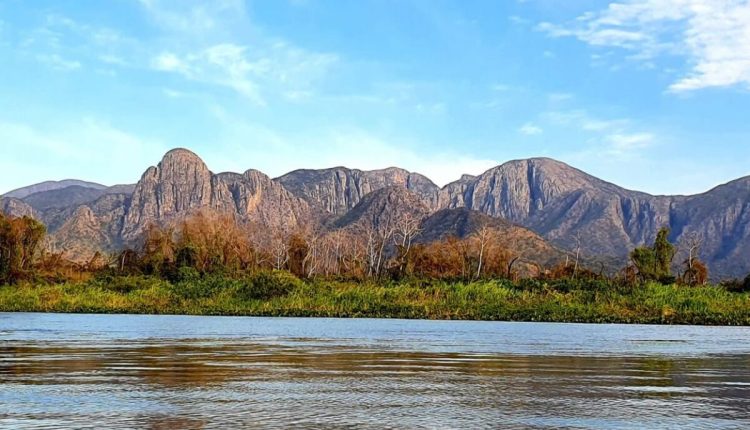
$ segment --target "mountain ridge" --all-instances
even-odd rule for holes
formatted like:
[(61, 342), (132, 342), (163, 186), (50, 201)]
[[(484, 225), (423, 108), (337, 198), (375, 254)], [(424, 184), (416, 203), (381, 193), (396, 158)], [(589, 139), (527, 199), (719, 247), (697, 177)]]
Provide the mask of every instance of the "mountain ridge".
[[(557, 247), (570, 250), (579, 245), (584, 253), (594, 256), (617, 257), (625, 266), (628, 250), (651, 242), (660, 228), (670, 226), (675, 243), (696, 234), (703, 243), (702, 256), (720, 276), (738, 276), (750, 271), (750, 262), (744, 255), (750, 255), (750, 176), (739, 178), (695, 195), (657, 195), (631, 190), (603, 180), (562, 162), (546, 157), (512, 160), (489, 169), (478, 175), (466, 175), (440, 188), (424, 175), (396, 167), (367, 171), (338, 166), (327, 169), (298, 169), (273, 179), (258, 170), (249, 169), (243, 173), (226, 172), (214, 174), (197, 154), (184, 148), (175, 148), (165, 154), (160, 163), (147, 169), (133, 188), (120, 188), (114, 206), (103, 205), (96, 200), (73, 202), (67, 207), (33, 207), (20, 199), (0, 198), (0, 209), (11, 213), (33, 215), (49, 223), (53, 236), (77, 213), (80, 220), (64, 234), (68, 243), (75, 240), (74, 226), (89, 229), (85, 236), (98, 237), (111, 248), (135, 242), (148, 224), (167, 222), (207, 208), (270, 229), (293, 229), (301, 226), (340, 227), (335, 221), (344, 218), (373, 193), (393, 187), (409, 191), (408, 197), (397, 199), (399, 204), (419, 208), (417, 213), (429, 216), (441, 210), (464, 208), (518, 225), (537, 233)], [(106, 240), (94, 234), (97, 222), (106, 233)], [(62, 196), (65, 191), (45, 190), (51, 196)], [(75, 210), (83, 206), (100, 208), (91, 212)], [(392, 197), (402, 194), (392, 189), (388, 192)], [(113, 213), (106, 215), (104, 206)]]

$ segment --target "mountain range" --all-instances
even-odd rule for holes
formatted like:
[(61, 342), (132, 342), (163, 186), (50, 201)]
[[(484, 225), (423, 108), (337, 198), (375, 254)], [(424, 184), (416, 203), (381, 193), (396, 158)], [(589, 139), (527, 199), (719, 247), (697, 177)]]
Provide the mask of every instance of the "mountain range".
[(681, 243), (688, 239), (701, 241), (701, 258), (709, 264), (715, 278), (745, 275), (750, 269), (750, 177), (742, 178), (694, 196), (656, 196), (626, 189), (604, 181), (561, 162), (546, 158), (508, 161), (477, 176), (466, 175), (441, 188), (423, 175), (396, 168), (368, 171), (340, 167), (318, 170), (297, 170), (274, 179), (254, 169), (239, 173), (213, 173), (197, 155), (185, 148), (168, 151), (159, 164), (146, 170), (136, 184), (110, 187), (83, 181), (47, 182), (15, 190), (0, 197), (0, 210), (13, 216), (33, 216), (45, 223), (50, 233), (49, 247), (75, 260), (85, 260), (96, 251), (114, 251), (135, 244), (149, 223), (165, 223), (206, 208), (273, 229), (315, 228), (329, 230), (365, 224), (376, 225), (386, 218), (408, 215), (421, 221), (421, 241), (438, 239), (450, 235), (462, 237), (489, 223), (515, 237), (526, 237), (528, 248), (536, 250), (540, 260), (577, 249), (589, 257), (606, 257), (624, 267), (630, 249), (652, 242), (661, 227), (670, 227), (672, 242)]

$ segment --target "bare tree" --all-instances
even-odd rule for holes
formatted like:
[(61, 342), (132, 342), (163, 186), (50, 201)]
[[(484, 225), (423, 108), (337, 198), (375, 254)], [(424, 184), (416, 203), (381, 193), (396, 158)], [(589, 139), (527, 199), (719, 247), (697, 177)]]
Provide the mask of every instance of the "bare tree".
[(573, 279), (575, 279), (576, 278), (579, 266), (579, 261), (580, 257), (582, 240), (581, 239), (580, 232), (576, 232), (573, 238), (575, 242), (576, 246), (575, 249), (575, 261), (573, 273)]
[(386, 247), (390, 239), (394, 233), (391, 214), (388, 213), (385, 220), (380, 223), (374, 215), (372, 221), (365, 224), (362, 228), (366, 239), (365, 252), (368, 267), (367, 272), (367, 277), (377, 277), (381, 274), (384, 264)]
[(477, 271), (474, 279), (480, 279), (482, 271), (484, 266), (485, 256), (489, 251), (489, 247), (495, 238), (495, 230), (484, 224), (474, 235), (478, 243), (479, 249)]
[(399, 247), (399, 273), (404, 273), (408, 260), (408, 256), (411, 249), (413, 240), (421, 231), (419, 227), (420, 220), (407, 212), (394, 226), (393, 235), (394, 244)]
[(697, 232), (693, 232), (683, 235), (679, 246), (688, 255), (685, 261), (686, 271), (684, 275), (685, 280), (688, 284), (693, 285), (699, 283), (696, 267), (699, 265), (698, 256), (701, 248), (703, 244), (703, 240)]
[(686, 251), (688, 255), (687, 260), (687, 266), (689, 270), (693, 270), (695, 261), (698, 255), (703, 244), (703, 240), (698, 233), (693, 232), (684, 236), (681, 246), (682, 245)]
[(306, 238), (308, 249), (303, 262), (307, 277), (311, 277), (317, 273), (321, 265), (324, 265), (324, 261), (326, 248), (326, 242), (321, 237), (320, 233), (313, 230), (306, 234)]

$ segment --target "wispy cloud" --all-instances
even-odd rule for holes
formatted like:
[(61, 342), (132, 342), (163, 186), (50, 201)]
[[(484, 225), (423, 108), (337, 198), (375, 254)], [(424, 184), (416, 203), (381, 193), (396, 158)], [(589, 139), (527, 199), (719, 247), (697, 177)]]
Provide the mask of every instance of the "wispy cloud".
[(741, 84), (750, 85), (750, 2), (746, 0), (632, 0), (625, 2), (611, 3), (606, 9), (585, 13), (572, 22), (563, 25), (546, 22), (539, 24), (537, 28), (553, 37), (574, 37), (592, 46), (621, 48), (633, 52), (631, 59), (644, 61), (650, 64), (653, 59), (662, 54), (686, 56), (691, 69), (669, 87), (670, 91), (681, 92), (711, 87), (726, 87)]
[(565, 111), (552, 111), (544, 113), (541, 117), (554, 124), (577, 129), (593, 136), (588, 140), (593, 147), (585, 151), (620, 158), (630, 158), (651, 147), (656, 144), (656, 135), (642, 130), (632, 120), (624, 118), (604, 119), (591, 115), (588, 111), (580, 109)]
[(240, 0), (213, 0), (209, 2), (199, 2), (191, 0), (172, 1), (156, 0), (138, 0), (155, 24), (167, 30), (188, 33), (199, 35), (206, 32), (220, 31), (225, 24), (245, 15), (246, 13), (244, 2)]
[(283, 42), (276, 42), (267, 46), (251, 50), (247, 47), (231, 43), (224, 43), (211, 46), (199, 51), (182, 54), (171, 52), (162, 52), (154, 57), (151, 64), (157, 70), (177, 73), (190, 80), (230, 88), (258, 105), (266, 105), (265, 93), (276, 91), (280, 94), (294, 97), (304, 92), (309, 92), (311, 84), (317, 79), (323, 76), (326, 70), (337, 62), (336, 55), (307, 52)]
[(529, 136), (531, 136), (538, 135), (543, 133), (543, 129), (531, 122), (528, 122), (524, 124), (518, 129), (519, 133)]
[(637, 133), (625, 134), (615, 132), (606, 136), (606, 139), (610, 145), (610, 150), (613, 154), (622, 155), (632, 153), (633, 151), (647, 148), (653, 145), (654, 141), (654, 135), (650, 133)]
[[(259, 106), (266, 106), (272, 96), (289, 101), (300, 101), (312, 96), (315, 84), (340, 60), (336, 54), (310, 51), (299, 47), (285, 40), (265, 34), (249, 22), (243, 1), (235, 0), (223, 0), (207, 3), (184, 2), (168, 3), (158, 0), (140, 0), (143, 8), (166, 37), (161, 51), (151, 55), (150, 66), (156, 70), (178, 74), (190, 81), (228, 88)], [(172, 39), (180, 41), (173, 44)]]
[(112, 28), (90, 24), (81, 23), (63, 15), (50, 13), (42, 16), (42, 21), (40, 25), (29, 29), (21, 28), (16, 30), (16, 34), (19, 38), (18, 51), (46, 66), (58, 71), (71, 71), (85, 68), (91, 65), (124, 66), (128, 64), (127, 58), (136, 56), (136, 47), (138, 43), (133, 39), (128, 38)]

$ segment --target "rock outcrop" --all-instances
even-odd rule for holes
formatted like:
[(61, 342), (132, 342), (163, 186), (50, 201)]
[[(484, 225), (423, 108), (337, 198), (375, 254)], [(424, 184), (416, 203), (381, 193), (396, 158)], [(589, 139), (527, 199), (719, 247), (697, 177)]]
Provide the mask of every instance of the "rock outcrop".
[(437, 193), (439, 189), (432, 181), (422, 175), (397, 168), (367, 171), (337, 167), (323, 170), (297, 170), (275, 179), (279, 183), (296, 196), (336, 216), (342, 216), (352, 209), (367, 195), (372, 192), (386, 187), (397, 186), (410, 190), (422, 200), (424, 204), (431, 208), (437, 208)]
[(282, 226), (292, 230), (303, 222), (313, 222), (312, 210), (305, 201), (296, 197), (261, 172), (250, 170), (242, 175), (231, 173), (213, 174), (197, 155), (185, 149), (176, 149), (167, 153), (158, 166), (149, 168), (136, 185), (125, 219), (122, 235), (123, 242), (134, 242), (149, 224), (160, 224), (200, 210), (208, 210), (218, 213), (233, 216), (272, 228)]
[(625, 265), (629, 250), (652, 242), (660, 228), (669, 227), (672, 232), (671, 240), (680, 243), (691, 233), (703, 242), (701, 257), (721, 276), (740, 276), (750, 271), (750, 258), (746, 257), (750, 246), (750, 178), (741, 179), (696, 196), (655, 196), (622, 188), (594, 177), (558, 161), (540, 158), (513, 161), (494, 168), (474, 178), (466, 178), (448, 185), (440, 191), (439, 205), (448, 208), (466, 207), (496, 217), (500, 217), (529, 228), (562, 247), (572, 249), (580, 242), (583, 252), (589, 256), (608, 256), (619, 257), (620, 264)]
[(32, 207), (20, 199), (2, 197), (4, 198), (0, 198), (0, 212), (11, 217), (22, 217), (27, 216), (37, 218), (38, 216)]

